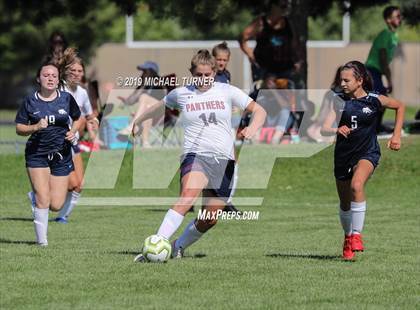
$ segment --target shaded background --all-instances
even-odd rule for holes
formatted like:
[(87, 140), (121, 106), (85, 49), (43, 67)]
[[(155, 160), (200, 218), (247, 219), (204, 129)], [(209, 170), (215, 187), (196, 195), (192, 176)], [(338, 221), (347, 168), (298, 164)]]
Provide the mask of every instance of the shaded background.
[[(125, 14), (134, 14), (134, 40), (236, 40), (242, 29), (254, 18), (266, 10), (270, 1), (231, 0), (213, 1), (177, 1), (128, 1), (106, 0), (86, 1), (76, 0), (46, 1), (26, 1), (22, 0), (12, 1), (0, 0), (1, 19), (0, 24), (0, 90), (2, 94), (0, 108), (16, 108), (22, 98), (33, 89), (35, 72), (47, 50), (47, 41), (50, 34), (56, 30), (62, 31), (71, 46), (76, 46), (87, 63), (93, 63), (99, 47), (106, 43), (123, 43), (125, 39)], [(415, 0), (397, 1), (374, 1), (352, 0), (350, 8), (351, 16), (351, 41), (370, 41), (385, 27), (382, 17), (383, 6), (394, 4), (401, 6), (404, 18), (404, 24), (399, 31), (402, 42), (417, 42), (420, 31), (419, 22), (420, 2)], [(305, 40), (336, 40), (341, 38), (341, 20), (346, 1), (328, 1), (288, 0), (291, 11), (290, 18), (300, 39), (301, 47), (306, 55)], [(130, 64), (134, 69), (136, 64), (148, 60), (139, 55), (138, 60)]]

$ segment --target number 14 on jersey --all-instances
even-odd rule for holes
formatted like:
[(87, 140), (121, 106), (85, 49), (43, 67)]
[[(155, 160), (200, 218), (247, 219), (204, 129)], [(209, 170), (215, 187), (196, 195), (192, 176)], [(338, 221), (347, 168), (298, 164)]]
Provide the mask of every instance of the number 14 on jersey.
[(199, 117), (203, 122), (204, 124), (204, 126), (209, 126), (210, 123), (212, 123), (216, 125), (218, 124), (216, 117), (216, 116), (215, 112), (211, 112), (209, 115), (209, 117), (207, 118), (205, 113), (200, 114)]

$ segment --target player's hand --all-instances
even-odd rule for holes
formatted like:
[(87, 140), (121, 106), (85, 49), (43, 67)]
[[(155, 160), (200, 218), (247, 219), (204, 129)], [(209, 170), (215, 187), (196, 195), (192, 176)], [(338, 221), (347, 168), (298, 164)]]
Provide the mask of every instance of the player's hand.
[(342, 135), (346, 138), (347, 138), (351, 131), (351, 129), (344, 125), (344, 126), (339, 127), (337, 130), (337, 134), (341, 134)]
[(76, 133), (71, 130), (69, 130), (66, 134), (65, 140), (69, 141), (73, 144), (77, 144), (79, 138), (79, 134), (77, 131)]
[(48, 127), (48, 123), (46, 119), (42, 118), (36, 125), (36, 131), (43, 129)]
[(241, 139), (251, 139), (255, 134), (255, 132), (248, 127), (245, 127), (244, 129), (240, 131), (239, 135)]
[(390, 139), (387, 144), (387, 147), (392, 150), (397, 151), (400, 149), (401, 145), (401, 138), (397, 136), (393, 135)]
[(141, 125), (134, 124), (133, 128), (132, 126), (131, 137), (134, 138), (139, 135), (141, 135), (141, 134), (143, 130), (143, 126), (140, 124)]
[(97, 130), (99, 127), (99, 121), (96, 117), (94, 118), (93, 118), (87, 121), (87, 122), (93, 130)]

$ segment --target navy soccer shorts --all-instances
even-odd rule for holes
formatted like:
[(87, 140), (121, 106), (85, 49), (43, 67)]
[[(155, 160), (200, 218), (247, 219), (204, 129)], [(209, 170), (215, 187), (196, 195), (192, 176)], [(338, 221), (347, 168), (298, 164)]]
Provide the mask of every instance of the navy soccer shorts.
[(52, 175), (57, 176), (68, 176), (74, 169), (72, 158), (72, 149), (69, 143), (60, 151), (52, 152), (48, 154), (25, 154), (26, 164), (26, 168), (45, 168), (49, 167)]
[(377, 166), (378, 166), (380, 157), (380, 154), (376, 152), (372, 152), (364, 155), (357, 159), (357, 161), (352, 161), (347, 164), (341, 165), (335, 165), (334, 170), (334, 174), (336, 179), (342, 181), (344, 181), (352, 179), (353, 175), (353, 171), (354, 167), (360, 160), (364, 159), (370, 161), (374, 167), (375, 170)]

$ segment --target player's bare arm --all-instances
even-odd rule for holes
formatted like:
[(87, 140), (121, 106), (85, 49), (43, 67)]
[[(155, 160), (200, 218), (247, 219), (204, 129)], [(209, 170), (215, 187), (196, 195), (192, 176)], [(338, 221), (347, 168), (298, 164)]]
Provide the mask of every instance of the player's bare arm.
[(392, 150), (398, 151), (401, 146), (401, 132), (404, 120), (405, 107), (403, 103), (393, 98), (381, 95), (379, 98), (383, 107), (395, 110), (396, 111), (395, 120), (395, 124), (393, 134), (387, 144), (388, 148)]

